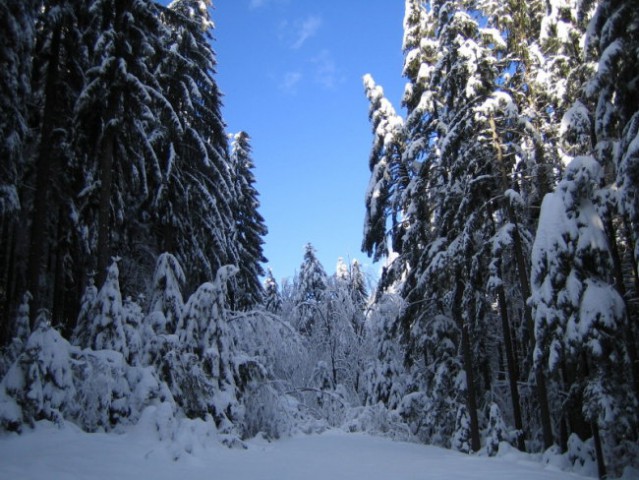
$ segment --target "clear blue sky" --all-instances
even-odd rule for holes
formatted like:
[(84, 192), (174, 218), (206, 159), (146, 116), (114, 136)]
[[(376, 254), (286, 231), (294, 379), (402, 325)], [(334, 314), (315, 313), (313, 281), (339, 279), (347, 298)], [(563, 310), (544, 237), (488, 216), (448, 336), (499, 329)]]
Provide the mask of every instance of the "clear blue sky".
[(369, 266), (371, 261), (360, 251), (365, 210), (364, 197), (369, 178), (368, 159), (373, 137), (368, 117), (368, 103), (362, 87), (362, 75), (370, 72), (383, 89), (399, 111), (404, 82), (401, 73), (403, 56), (401, 50), (404, 2), (400, 0), (214, 0), (213, 19), (216, 25), (214, 47), (218, 62), (216, 79), (224, 97), (223, 115), (230, 133), (245, 130), (251, 137), (262, 214), (269, 229), (264, 250), (276, 278), (292, 277), (302, 261), (305, 243), (312, 242), (327, 273), (333, 274), (338, 257), (356, 259)]

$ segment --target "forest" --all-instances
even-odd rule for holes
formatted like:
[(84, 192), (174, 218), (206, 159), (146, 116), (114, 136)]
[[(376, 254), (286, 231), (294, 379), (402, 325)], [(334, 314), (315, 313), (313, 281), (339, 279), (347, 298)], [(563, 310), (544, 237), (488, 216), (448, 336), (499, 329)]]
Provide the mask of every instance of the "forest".
[(338, 427), (492, 456), (504, 441), (523, 451), (564, 457), (569, 465), (595, 464), (600, 478), (616, 477), (639, 464), (639, 11), (635, 0), (406, 0), (403, 43), (405, 92), (396, 109), (370, 74), (362, 79), (372, 132), (362, 251), (384, 265), (379, 282), (372, 288), (359, 263), (338, 259), (334, 273), (327, 273), (309, 242), (295, 277), (277, 284), (262, 253), (268, 222), (261, 216), (249, 133), (227, 133), (217, 81), (210, 0), (175, 0), (166, 7), (151, 0), (1, 0), (0, 13), (0, 429), (19, 433), (43, 420), (74, 423), (87, 432), (115, 432), (138, 421), (153, 405), (158, 437), (169, 440), (183, 434), (190, 418), (208, 423), (226, 446), (240, 448), (256, 434), (269, 439)]

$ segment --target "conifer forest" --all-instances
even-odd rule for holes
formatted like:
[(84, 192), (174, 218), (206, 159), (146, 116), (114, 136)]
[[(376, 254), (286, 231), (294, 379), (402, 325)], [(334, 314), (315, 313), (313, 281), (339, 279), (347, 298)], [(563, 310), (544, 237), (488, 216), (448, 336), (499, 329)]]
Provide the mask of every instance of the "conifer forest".
[(524, 452), (562, 455), (572, 464), (593, 461), (601, 478), (619, 477), (627, 467), (639, 469), (639, 7), (637, 0), (405, 0), (402, 73), (406, 84), (401, 105), (393, 105), (370, 74), (362, 79), (372, 133), (370, 157), (359, 160), (370, 168), (361, 251), (383, 266), (379, 279), (367, 279), (360, 262), (339, 259), (334, 273), (327, 273), (309, 242), (294, 277), (278, 282), (268, 268), (263, 248), (268, 222), (260, 213), (250, 132), (227, 133), (216, 74), (211, 0), (173, 0), (168, 6), (149, 0), (0, 0), (0, 431), (23, 432), (41, 420), (74, 423), (87, 432), (111, 432), (139, 421), (147, 407), (155, 406), (160, 437), (184, 419), (201, 419), (213, 426), (226, 446), (237, 447), (259, 434), (271, 439), (336, 426), (473, 453), (496, 454), (502, 441)]

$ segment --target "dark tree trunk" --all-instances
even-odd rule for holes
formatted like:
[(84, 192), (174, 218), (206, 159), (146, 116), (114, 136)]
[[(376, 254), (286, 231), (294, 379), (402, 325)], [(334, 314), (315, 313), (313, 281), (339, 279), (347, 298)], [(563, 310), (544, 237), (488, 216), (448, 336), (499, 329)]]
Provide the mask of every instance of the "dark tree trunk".
[(506, 301), (506, 297), (503, 285), (498, 287), (498, 297), (500, 313), (502, 324), (503, 338), (505, 349), (507, 366), (508, 370), (509, 382), (515, 427), (518, 431), (517, 440), (517, 448), (522, 451), (525, 451), (525, 445), (523, 431), (523, 425), (518, 387), (519, 374), (515, 359), (513, 347), (510, 332), (510, 323), (508, 317), (508, 311)]
[(0, 282), (0, 346), (8, 344), (11, 339), (13, 305), (17, 300), (15, 297), (15, 246), (16, 242), (15, 239), (16, 221), (12, 218), (3, 218), (0, 241), (2, 246), (2, 258)]
[[(518, 273), (521, 294), (524, 305), (524, 314), (527, 332), (532, 353), (535, 347), (534, 326), (531, 309), (527, 302), (531, 294), (523, 251), (517, 223), (513, 222), (514, 226), (513, 239), (513, 243)], [(553, 445), (553, 437), (551, 419), (547, 396), (547, 390), (545, 378), (543, 372), (539, 369), (535, 369), (535, 375), (537, 400), (539, 404), (540, 416), (544, 446), (546, 449)], [(514, 214), (509, 206), (508, 211), (514, 221)]]
[(561, 416), (559, 424), (559, 446), (562, 453), (566, 452), (568, 448), (568, 441), (569, 435), (568, 420), (565, 414)]
[(109, 260), (111, 255), (110, 251), (111, 207), (111, 199), (113, 176), (114, 154), (114, 140), (112, 132), (106, 131), (101, 144), (100, 169), (100, 183), (99, 200), (98, 223), (97, 268), (96, 276), (97, 278), (96, 286), (100, 289), (106, 278), (106, 273)]
[(466, 374), (467, 402), (467, 408), (469, 412), (470, 420), (471, 448), (475, 452), (481, 448), (479, 430), (477, 411), (477, 406), (471, 345), (469, 335), (468, 326), (464, 320), (461, 308), (464, 290), (464, 286), (461, 280), (458, 271), (455, 289), (454, 299), (454, 303), (452, 307), (452, 313), (455, 321), (459, 327), (461, 332), (464, 369)]
[(599, 428), (594, 421), (591, 425), (596, 455), (598, 471), (598, 476), (600, 480), (605, 480), (607, 477), (607, 472), (602, 445)]
[(29, 257), (27, 274), (28, 288), (33, 296), (33, 303), (31, 311), (31, 320), (32, 326), (39, 308), (47, 306), (44, 296), (43, 281), (42, 277), (45, 271), (45, 258), (46, 248), (49, 240), (47, 232), (48, 220), (51, 209), (49, 202), (49, 194), (51, 182), (52, 151), (53, 133), (55, 125), (55, 110), (59, 72), (59, 59), (61, 44), (61, 26), (57, 26), (53, 33), (50, 48), (45, 87), (45, 101), (41, 125), (41, 135), (36, 164), (36, 175), (33, 210), (30, 239)]
[(52, 324), (62, 327), (62, 333), (68, 338), (72, 332), (70, 318), (78, 314), (76, 312), (70, 312), (68, 307), (73, 297), (68, 290), (68, 280), (71, 274), (67, 270), (67, 265), (66, 260), (69, 253), (69, 246), (65, 235), (69, 227), (64, 214), (64, 208), (61, 206), (58, 213), (57, 237), (57, 241), (55, 249), (55, 259), (54, 288), (52, 317)]
[[(524, 308), (525, 325), (531, 353), (534, 351), (535, 344), (534, 333), (534, 326), (531, 309), (527, 302), (531, 294), (527, 269), (517, 219), (512, 207), (506, 198), (504, 202), (506, 217), (513, 226), (512, 239), (521, 295)], [(544, 446), (547, 450), (553, 443), (553, 433), (545, 378), (541, 370), (536, 369), (535, 374), (537, 400), (539, 404), (540, 416)], [(489, 122), (491, 129), (493, 145), (496, 153), (502, 181), (502, 187), (505, 191), (509, 186), (502, 146), (494, 119), (490, 117)]]
[(625, 335), (626, 345), (631, 364), (630, 372), (632, 376), (632, 383), (635, 395), (639, 401), (639, 361), (634, 331), (630, 316), (631, 312), (628, 303), (627, 291), (624, 280), (623, 267), (617, 241), (617, 230), (612, 220), (608, 217), (606, 220), (606, 227), (614, 269), (615, 285), (617, 290), (624, 300), (628, 317)]

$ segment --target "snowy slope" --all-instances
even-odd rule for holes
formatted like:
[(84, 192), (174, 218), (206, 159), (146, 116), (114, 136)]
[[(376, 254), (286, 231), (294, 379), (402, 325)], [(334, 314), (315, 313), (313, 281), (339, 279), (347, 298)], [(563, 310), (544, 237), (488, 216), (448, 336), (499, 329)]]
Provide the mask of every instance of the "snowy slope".
[(498, 458), (469, 456), (446, 450), (415, 444), (397, 442), (365, 435), (330, 431), (320, 435), (299, 436), (270, 443), (259, 440), (251, 441), (246, 450), (224, 448), (212, 439), (192, 445), (191, 452), (174, 461), (166, 443), (159, 443), (148, 427), (136, 428), (124, 434), (85, 433), (69, 425), (61, 430), (47, 423), (40, 423), (35, 430), (19, 436), (14, 434), (0, 436), (0, 480), (13, 480), (99, 480), (103, 479), (134, 480), (150, 479), (211, 480), (296, 480), (343, 479), (388, 480), (485, 479), (554, 480), (586, 478), (545, 467), (526, 456), (512, 451)]

